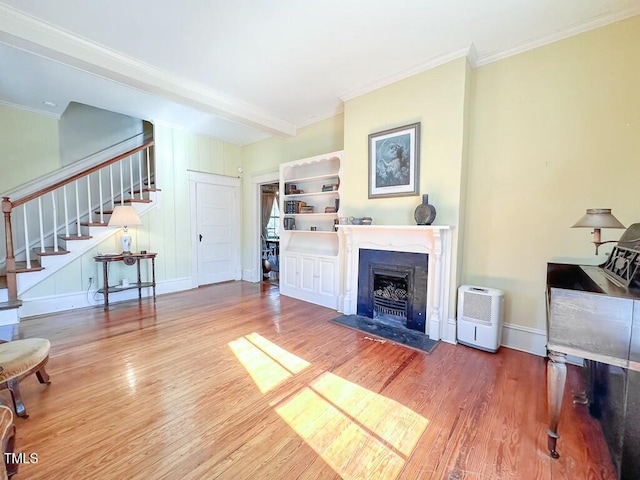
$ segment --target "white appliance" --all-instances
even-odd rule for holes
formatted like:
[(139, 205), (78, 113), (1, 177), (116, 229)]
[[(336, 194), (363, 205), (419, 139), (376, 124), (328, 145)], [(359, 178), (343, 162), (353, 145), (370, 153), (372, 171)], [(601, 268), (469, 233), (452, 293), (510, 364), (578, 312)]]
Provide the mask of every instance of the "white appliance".
[(497, 289), (468, 285), (461, 285), (458, 290), (457, 327), (457, 339), (459, 343), (490, 352), (496, 352), (500, 346), (504, 307), (504, 291)]

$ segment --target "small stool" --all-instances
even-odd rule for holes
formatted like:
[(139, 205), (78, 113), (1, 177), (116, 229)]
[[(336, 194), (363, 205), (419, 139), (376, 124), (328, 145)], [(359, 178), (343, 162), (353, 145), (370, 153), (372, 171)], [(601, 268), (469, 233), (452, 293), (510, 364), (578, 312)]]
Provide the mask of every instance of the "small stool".
[(15, 412), (20, 417), (27, 418), (26, 409), (21, 398), (19, 388), (19, 381), (30, 374), (35, 373), (40, 383), (48, 385), (51, 383), (45, 368), (49, 358), (50, 344), (49, 340), (40, 338), (33, 338), (0, 343), (0, 390), (6, 389), (10, 391)]

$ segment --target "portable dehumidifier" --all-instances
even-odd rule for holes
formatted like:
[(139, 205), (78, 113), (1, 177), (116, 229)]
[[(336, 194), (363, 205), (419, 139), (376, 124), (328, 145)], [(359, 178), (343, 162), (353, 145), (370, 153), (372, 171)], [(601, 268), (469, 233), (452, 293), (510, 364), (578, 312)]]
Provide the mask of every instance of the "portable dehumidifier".
[(500, 345), (503, 316), (504, 294), (503, 290), (467, 285), (463, 285), (458, 288), (457, 337), (459, 343), (490, 352), (496, 352)]

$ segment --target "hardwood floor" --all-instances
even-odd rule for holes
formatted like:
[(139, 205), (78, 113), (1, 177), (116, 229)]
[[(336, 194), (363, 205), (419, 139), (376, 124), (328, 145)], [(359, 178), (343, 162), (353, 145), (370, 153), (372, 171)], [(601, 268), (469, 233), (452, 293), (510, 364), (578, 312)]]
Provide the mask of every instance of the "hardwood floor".
[[(559, 441), (560, 460), (551, 459), (546, 450), (545, 360), (503, 347), (496, 355), (442, 342), (430, 355), (374, 339), (329, 321), (337, 312), (279, 295), (274, 285), (234, 282), (158, 297), (156, 305), (149, 301), (114, 304), (108, 313), (100, 307), (23, 320), (18, 337), (48, 337), (53, 345), (48, 369), (53, 383), (46, 388), (30, 377), (20, 383), (29, 419), (17, 419), (17, 452), (37, 453), (38, 462), (21, 465), (16, 479), (335, 479), (342, 478), (419, 479), (614, 479), (606, 448), (597, 442), (601, 433), (584, 408), (565, 401)], [(569, 367), (568, 391), (579, 390), (581, 379), (577, 368)], [(0, 398), (9, 402), (6, 390)]]

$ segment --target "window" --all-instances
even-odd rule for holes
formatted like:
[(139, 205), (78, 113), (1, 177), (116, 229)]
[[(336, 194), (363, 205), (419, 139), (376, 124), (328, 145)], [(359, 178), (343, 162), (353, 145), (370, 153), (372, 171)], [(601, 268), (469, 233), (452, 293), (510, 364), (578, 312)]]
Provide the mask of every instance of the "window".
[(279, 238), (279, 233), (280, 223), (279, 221), (280, 217), (280, 213), (278, 205), (277, 196), (274, 202), (271, 211), (269, 221), (268, 221), (266, 230), (267, 232), (267, 238)]

